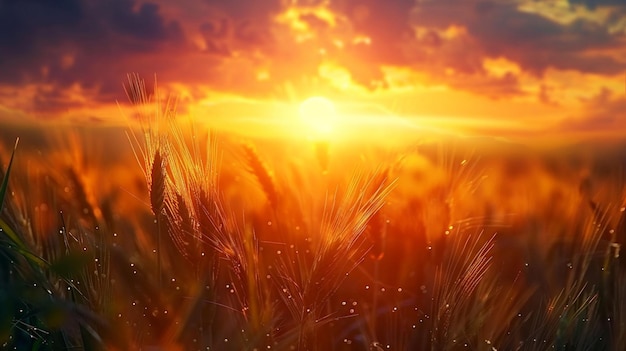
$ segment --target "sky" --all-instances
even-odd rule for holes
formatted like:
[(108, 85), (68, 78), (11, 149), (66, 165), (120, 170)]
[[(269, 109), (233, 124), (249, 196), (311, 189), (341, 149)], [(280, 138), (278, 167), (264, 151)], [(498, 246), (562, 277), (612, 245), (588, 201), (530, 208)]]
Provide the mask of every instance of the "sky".
[(76, 123), (108, 123), (119, 120), (119, 106), (127, 103), (123, 85), (128, 73), (139, 73), (151, 86), (156, 74), (159, 89), (177, 97), (180, 113), (203, 119), (274, 118), (311, 96), (323, 96), (335, 102), (338, 110), (350, 116), (394, 115), (435, 125), (458, 124), (493, 133), (512, 134), (537, 133), (626, 134), (626, 2), (622, 0), (325, 0), (180, 0), (176, 1), (154, 0), (0, 0), (0, 120), (58, 120)]

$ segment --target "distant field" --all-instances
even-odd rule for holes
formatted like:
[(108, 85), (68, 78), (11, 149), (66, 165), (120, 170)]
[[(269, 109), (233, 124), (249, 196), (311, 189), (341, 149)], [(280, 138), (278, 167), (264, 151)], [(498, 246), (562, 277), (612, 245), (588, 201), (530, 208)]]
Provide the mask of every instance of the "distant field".
[(626, 152), (624, 141), (564, 143), (553, 146), (531, 142), (422, 133), (404, 133), (402, 142), (385, 143), (364, 133), (350, 139), (261, 138), (231, 131), (210, 132), (201, 123), (190, 129), (186, 123), (149, 124), (147, 134), (121, 127), (84, 127), (32, 128), (10, 125), (0, 128), (2, 170), (6, 170), (16, 136), (20, 138), (0, 219), (0, 263), (2, 267), (0, 297), (9, 308), (0, 313), (0, 344), (13, 349), (63, 349), (75, 346), (98, 349), (263, 349), (372, 350), (395, 349), (614, 349), (626, 341), (624, 260), (619, 251), (626, 236), (624, 171)]

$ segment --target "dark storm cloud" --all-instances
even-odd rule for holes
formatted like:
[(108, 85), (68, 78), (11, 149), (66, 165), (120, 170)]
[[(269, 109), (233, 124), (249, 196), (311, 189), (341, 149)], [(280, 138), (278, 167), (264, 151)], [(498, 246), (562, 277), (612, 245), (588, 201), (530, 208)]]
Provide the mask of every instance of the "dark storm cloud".
[(477, 16), (482, 19), (468, 23), (468, 31), (475, 37), (480, 40), (480, 45), (488, 56), (504, 56), (521, 64), (524, 69), (537, 74), (541, 74), (549, 67), (561, 69), (572, 69), (590, 73), (609, 74), (619, 73), (626, 68), (626, 63), (618, 61), (608, 56), (593, 56), (588, 54), (588, 50), (616, 48), (623, 43), (623, 39), (610, 35), (605, 27), (582, 20), (577, 20), (567, 25), (561, 25), (539, 15), (521, 12), (511, 6), (501, 6), (487, 14)]
[[(495, 57), (505, 57), (520, 64), (524, 70), (540, 75), (548, 68), (569, 69), (598, 74), (616, 74), (626, 69), (626, 62), (620, 61), (609, 55), (589, 54), (592, 50), (614, 49), (626, 44), (626, 37), (622, 34), (610, 34), (605, 26), (580, 19), (568, 24), (560, 24), (538, 14), (521, 11), (513, 2), (473, 2), (469, 1), (461, 3), (448, 0), (424, 2), (414, 17), (415, 23), (436, 28), (444, 28), (451, 25), (459, 25), (467, 28), (469, 34), (475, 41), (475, 47), (471, 50), (481, 52), (484, 56)], [(462, 65), (463, 57), (459, 57), (458, 63)]]
[(255, 0), (230, 0), (226, 1), (222, 0), (204, 0), (209, 6), (217, 11), (222, 13), (233, 19), (256, 19), (262, 21), (267, 20), (270, 15), (279, 12), (282, 7), (281, 0), (265, 0), (261, 1)]
[[(354, 81), (365, 87), (378, 87), (385, 78), (380, 65), (407, 67), (426, 72), (442, 80), (436, 84), (444, 82), (460, 89), (473, 88), (493, 96), (499, 89), (506, 95), (519, 90), (513, 85), (518, 83), (514, 77), (496, 78), (486, 78), (482, 62), (484, 55), (477, 50), (476, 43), (468, 38), (443, 38), (441, 31), (452, 25), (463, 26), (468, 17), (475, 16), (475, 9), (466, 2), (448, 1), (433, 1), (420, 5), (414, 0), (375, 1), (345, 0), (333, 2), (333, 8), (349, 18), (356, 33), (365, 35), (371, 38), (371, 45), (352, 44), (346, 47), (347, 55), (340, 56), (339, 62), (350, 71)], [(461, 77), (450, 78), (443, 73), (448, 68), (453, 68)], [(482, 76), (475, 82), (470, 82), (468, 76)], [(486, 11), (493, 6), (480, 6)], [(420, 28), (420, 34), (415, 33), (415, 26)], [(356, 56), (359, 63), (352, 62)]]
[(153, 3), (143, 3), (137, 11), (133, 11), (134, 2), (127, 0), (117, 0), (115, 1), (110, 1), (98, 12), (104, 15), (106, 19), (104, 24), (113, 31), (125, 37), (150, 42), (161, 42), (169, 40), (178, 40), (182, 39), (182, 32), (178, 22), (172, 22), (166, 23), (159, 11), (159, 6)]
[(606, 6), (619, 6), (626, 7), (626, 3), (622, 0), (569, 0), (569, 4), (584, 5), (588, 8), (593, 10), (599, 7)]
[(19, 83), (23, 80), (25, 75), (37, 75), (31, 70), (36, 69), (37, 61), (44, 56), (42, 45), (52, 48), (58, 47), (63, 44), (66, 34), (79, 25), (83, 15), (82, 7), (76, 2), (71, 0), (64, 0), (57, 3), (29, 1), (6, 1), (0, 2), (0, 52), (0, 83)]
[[(41, 49), (61, 44), (86, 44), (91, 43), (93, 47), (103, 46), (105, 50), (116, 41), (121, 40), (118, 45), (125, 45), (123, 38), (151, 43), (162, 41), (181, 39), (182, 33), (178, 22), (167, 22), (160, 16), (158, 4), (144, 3), (135, 10), (136, 4), (130, 0), (113, 0), (102, 3), (95, 3), (77, 0), (58, 0), (54, 1), (36, 0), (7, 0), (0, 2), (0, 48), (7, 51), (11, 55), (21, 55), (36, 52)], [(139, 46), (146, 47), (146, 43)]]
[[(55, 85), (60, 90), (78, 82), (89, 89), (98, 86), (106, 93), (112, 88), (114, 78), (117, 91), (126, 72), (134, 71), (142, 67), (124, 66), (127, 58), (134, 55), (145, 55), (158, 52), (168, 45), (179, 45), (185, 38), (178, 22), (164, 20), (157, 5), (152, 3), (135, 4), (132, 0), (115, 0), (104, 2), (94, 2), (74, 0), (47, 1), (43, 0), (27, 0), (15, 1), (7, 0), (0, 3), (0, 84), (18, 85), (29, 83), (43, 83)], [(42, 94), (33, 105), (44, 107), (62, 105), (62, 97), (55, 96), (46, 101), (46, 94)]]
[(415, 0), (390, 0), (386, 1), (370, 0), (339, 0), (331, 3), (333, 8), (349, 18), (355, 31), (359, 34), (364, 34), (372, 39), (372, 44), (368, 46), (354, 46), (353, 50), (359, 50), (366, 60), (381, 64), (407, 64), (406, 56), (402, 51), (406, 44), (413, 37), (409, 20), (411, 11), (415, 5)]
[[(611, 75), (626, 71), (626, 62), (604, 53), (626, 44), (626, 36), (609, 33), (606, 26), (580, 19), (565, 25), (553, 21), (541, 15), (520, 10), (514, 1), (462, 1), (444, 0), (416, 2), (412, 0), (377, 1), (373, 0), (341, 0), (332, 3), (333, 8), (349, 18), (357, 33), (363, 33), (372, 38), (372, 46), (354, 45), (345, 48), (354, 55), (344, 55), (339, 61), (350, 70), (355, 81), (364, 86), (383, 78), (380, 65), (408, 66), (421, 71), (433, 72), (452, 86), (462, 89), (466, 87), (487, 87), (490, 95), (495, 92), (491, 88), (501, 87), (505, 95), (519, 91), (513, 84), (519, 83), (511, 76), (496, 80), (484, 80), (483, 58), (504, 57), (519, 64), (524, 71), (540, 76), (549, 68)], [(458, 85), (458, 78), (448, 78), (438, 73), (449, 67), (462, 75), (478, 77), (476, 84), (470, 84), (464, 77)], [(467, 36), (455, 38), (443, 38), (439, 33), (452, 26), (467, 28)], [(416, 36), (411, 26), (416, 26), (427, 32)], [(358, 57), (364, 64), (350, 64), (354, 57)]]
[(224, 56), (229, 56), (231, 53), (230, 43), (229, 42), (232, 30), (232, 23), (226, 18), (215, 19), (215, 20), (203, 23), (200, 27), (199, 32), (205, 41), (206, 45), (205, 51), (209, 53)]
[(282, 9), (281, 0), (267, 0), (261, 1), (239, 0), (224, 1), (218, 0), (205, 0), (205, 4), (208, 6), (207, 19), (199, 28), (207, 44), (207, 52), (222, 55), (229, 55), (235, 47), (251, 48), (265, 46), (271, 43), (270, 25), (272, 17)]
[(31, 48), (31, 43), (38, 40), (38, 36), (47, 35), (49, 39), (53, 39), (62, 33), (79, 24), (83, 16), (83, 8), (77, 1), (71, 0), (61, 0), (53, 2), (45, 1), (27, 1), (8, 0), (0, 2), (0, 47), (4, 49), (10, 49), (20, 52), (24, 52)]

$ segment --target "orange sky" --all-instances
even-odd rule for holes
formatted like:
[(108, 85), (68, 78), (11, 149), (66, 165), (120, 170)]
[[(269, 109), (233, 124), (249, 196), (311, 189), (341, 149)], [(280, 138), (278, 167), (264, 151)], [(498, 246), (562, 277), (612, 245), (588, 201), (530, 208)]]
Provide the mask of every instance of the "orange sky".
[(0, 120), (58, 120), (76, 123), (117, 123), (121, 120), (116, 101), (127, 103), (122, 86), (128, 72), (138, 72), (150, 83), (156, 73), (161, 90), (178, 95), (182, 114), (190, 113), (210, 124), (235, 124), (237, 130), (247, 123), (272, 125), (293, 117), (298, 103), (310, 96), (324, 96), (334, 101), (341, 116), (352, 123), (375, 120), (394, 123), (396, 115), (408, 119), (410, 126), (459, 129), (499, 136), (521, 136), (569, 134), (601, 135), (626, 133), (626, 91), (626, 3), (620, 0), (496, 0), (492, 1), (416, 0), (311, 0), (151, 1), (117, 0), (108, 1), (62, 0), (51, 2), (29, 0), (0, 2)]

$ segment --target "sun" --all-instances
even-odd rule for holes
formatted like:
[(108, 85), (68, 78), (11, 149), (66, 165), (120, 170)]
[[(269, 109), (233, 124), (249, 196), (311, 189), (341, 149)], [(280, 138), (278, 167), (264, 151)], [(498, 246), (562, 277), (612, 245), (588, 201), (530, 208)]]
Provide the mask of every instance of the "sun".
[(299, 115), (303, 122), (318, 136), (325, 136), (333, 132), (337, 119), (337, 112), (334, 103), (325, 97), (315, 96), (307, 99), (302, 102), (299, 107)]

